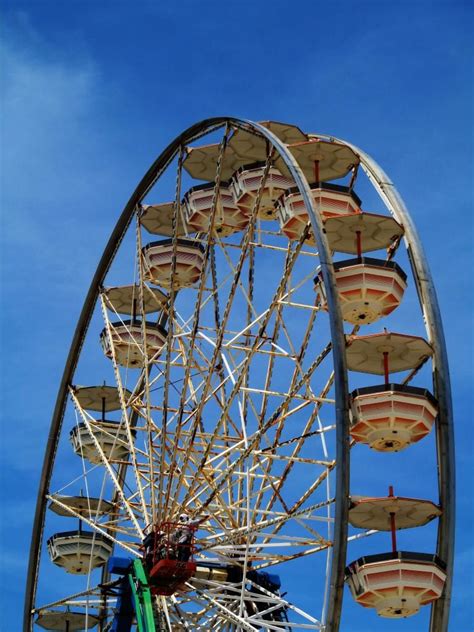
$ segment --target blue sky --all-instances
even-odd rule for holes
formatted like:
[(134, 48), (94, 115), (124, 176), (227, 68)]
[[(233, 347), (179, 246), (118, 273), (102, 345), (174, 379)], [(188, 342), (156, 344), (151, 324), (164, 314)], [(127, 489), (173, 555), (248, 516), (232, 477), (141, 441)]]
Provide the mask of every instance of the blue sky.
[[(148, 166), (171, 139), (196, 120), (225, 114), (258, 120), (272, 119), (293, 122), (305, 130), (330, 133), (360, 145), (380, 162), (401, 191), (419, 229), (437, 286), (451, 362), (457, 442), (458, 507), (457, 560), (452, 628), (461, 631), (472, 629), (472, 447), (472, 148), (472, 5), (468, 2), (366, 2), (281, 2), (115, 2), (111, 1), (29, 2), (4, 0), (2, 24), (1, 170), (2, 344), (2, 476), (3, 488), (2, 521), (3, 613), (8, 612), (7, 631), (19, 631), (24, 579), (39, 472), (57, 388), (75, 323), (100, 253), (121, 209)], [(399, 629), (418, 630), (415, 619)], [(362, 631), (352, 619), (344, 629)], [(377, 621), (373, 632), (383, 629)]]

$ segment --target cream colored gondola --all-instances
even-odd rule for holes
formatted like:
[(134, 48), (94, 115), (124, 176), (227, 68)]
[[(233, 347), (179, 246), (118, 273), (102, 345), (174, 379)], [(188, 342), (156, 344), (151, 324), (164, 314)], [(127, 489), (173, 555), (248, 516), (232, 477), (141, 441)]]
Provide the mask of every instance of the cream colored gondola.
[[(128, 458), (129, 450), (129, 446), (128, 435), (125, 426), (113, 421), (103, 419), (99, 421), (90, 421), (90, 425), (95, 438), (106, 458), (110, 461), (122, 461)], [(103, 464), (102, 457), (97, 449), (96, 444), (87, 427), (83, 422), (73, 427), (70, 432), (70, 440), (75, 453), (80, 456), (86, 459), (93, 464)], [(135, 435), (134, 430), (131, 434)]]
[[(184, 197), (183, 201), (186, 225), (189, 232), (198, 232), (205, 233), (209, 231), (215, 190), (214, 184), (205, 184), (190, 188)], [(214, 218), (213, 233), (221, 238), (243, 230), (249, 222), (248, 213), (244, 211), (235, 204), (233, 193), (230, 188), (229, 183), (225, 182), (220, 185), (216, 200), (216, 209)]]
[[(395, 525), (397, 530), (423, 526), (442, 514), (440, 507), (431, 501), (422, 499), (394, 496), (391, 488), (392, 495), (381, 497), (352, 496), (350, 500), (349, 519), (350, 524), (356, 528), (383, 531), (391, 531)], [(396, 522), (392, 524), (392, 514)]]
[[(337, 288), (342, 312), (343, 319), (353, 324), (367, 324), (372, 323), (388, 315), (400, 305), (406, 288), (406, 275), (396, 262), (364, 257), (334, 263), (334, 268)], [(321, 298), (321, 307), (327, 310), (324, 286), (320, 272), (315, 280), (317, 290)]]
[(351, 591), (353, 598), (361, 605), (368, 608), (374, 608), (379, 616), (390, 618), (404, 618), (416, 614), (422, 606), (432, 603), (441, 596), (446, 578), (444, 563), (436, 556), (431, 554), (396, 551), (387, 553), (365, 556), (351, 563), (346, 569), (346, 581)]
[(193, 286), (199, 280), (204, 262), (204, 247), (197, 242), (179, 238), (176, 244), (176, 263), (173, 273), (173, 240), (167, 239), (147, 244), (142, 250), (144, 273), (145, 280), (168, 289), (172, 286), (175, 290)]
[(349, 513), (349, 522), (357, 528), (384, 531), (391, 531), (392, 552), (366, 556), (350, 564), (346, 569), (346, 580), (355, 600), (364, 607), (376, 609), (378, 616), (389, 618), (405, 618), (417, 613), (421, 606), (431, 603), (441, 595), (446, 577), (444, 563), (435, 555), (397, 550), (397, 530), (422, 526), (441, 514), (440, 508), (431, 501), (395, 496), (391, 485), (388, 497), (351, 497)]
[[(130, 368), (141, 368), (148, 362), (157, 359), (166, 342), (168, 332), (158, 323), (146, 321), (143, 328), (142, 320), (136, 317), (164, 310), (163, 309), (168, 298), (161, 290), (144, 285), (142, 301), (137, 286), (121, 286), (104, 289), (102, 293), (105, 305), (112, 312), (129, 316), (128, 319), (109, 323), (102, 331), (100, 335), (101, 346), (106, 357), (110, 359), (115, 358), (118, 365)], [(144, 351), (146, 347), (146, 358)]]
[(86, 496), (67, 496), (59, 494), (53, 494), (48, 508), (58, 515), (65, 517), (70, 517), (74, 515), (72, 512), (88, 519), (94, 518), (112, 513), (114, 509), (114, 504), (104, 499)]
[(351, 393), (352, 414), (351, 435), (356, 442), (366, 444), (378, 451), (399, 451), (424, 438), (431, 431), (437, 412), (437, 404), (431, 394), (425, 389), (399, 384), (390, 383), (390, 373), (414, 369), (433, 353), (431, 346), (423, 338), (397, 333), (384, 332), (384, 333), (365, 336), (356, 336), (349, 338), (346, 354), (349, 370), (384, 375), (385, 384), (357, 389)]
[[(141, 320), (125, 320), (109, 324), (110, 330), (110, 338), (107, 328), (103, 329), (100, 335), (101, 346), (106, 357), (111, 359), (114, 355), (119, 365), (129, 368), (142, 368), (146, 363), (157, 359), (163, 350), (167, 337), (167, 332), (161, 325), (146, 321), (144, 335)], [(144, 353), (146, 347), (146, 358)]]
[(98, 568), (104, 565), (112, 553), (113, 549), (113, 543), (110, 539), (99, 533), (80, 530), (57, 533), (48, 539), (47, 545), (51, 561), (58, 566), (62, 567), (66, 572), (73, 574), (87, 574), (90, 569)]
[[(97, 448), (96, 441), (105, 456), (109, 461), (120, 461), (128, 459), (129, 453), (129, 438), (124, 424), (106, 418), (106, 413), (121, 410), (121, 400), (117, 387), (101, 386), (82, 387), (78, 386), (74, 387), (73, 392), (78, 405), (86, 411), (90, 410), (101, 413), (100, 419), (90, 419), (89, 422), (95, 441), (84, 422), (76, 424), (70, 431), (70, 440), (75, 453), (79, 456), (94, 464), (103, 464), (102, 456)], [(75, 511), (88, 517), (87, 512), (101, 513), (111, 509), (110, 504), (103, 500), (94, 505), (94, 500), (80, 497), (67, 497), (56, 495), (57, 499), (62, 505), (69, 506)], [(68, 511), (53, 501), (50, 506), (52, 510), (61, 515), (70, 515)], [(123, 395), (126, 402), (131, 401), (132, 393), (124, 388)], [(135, 432), (132, 428), (132, 435), (135, 436)]]
[(258, 162), (250, 165), (246, 165), (235, 172), (231, 182), (231, 186), (236, 205), (246, 214), (250, 215), (256, 202), (258, 193), (261, 187), (260, 201), (257, 214), (260, 219), (265, 220), (273, 220), (276, 216), (276, 211), (275, 204), (284, 191), (291, 187), (293, 183), (292, 179), (280, 173), (280, 171), (273, 166), (269, 167), (266, 178), (263, 180), (265, 169), (266, 162)]
[(99, 617), (89, 613), (66, 610), (61, 610), (41, 609), (34, 623), (45, 630), (55, 630), (59, 632), (63, 632), (66, 630), (69, 632), (75, 632), (92, 629), (98, 625), (100, 621)]
[[(331, 184), (314, 183), (310, 186), (315, 210), (324, 218), (355, 213), (360, 213), (361, 202), (357, 195), (347, 187)], [(277, 215), (279, 219), (281, 231), (291, 240), (299, 240), (310, 220), (303, 198), (297, 187), (291, 187), (279, 199), (277, 203)], [(314, 237), (310, 231), (306, 241), (315, 246)]]

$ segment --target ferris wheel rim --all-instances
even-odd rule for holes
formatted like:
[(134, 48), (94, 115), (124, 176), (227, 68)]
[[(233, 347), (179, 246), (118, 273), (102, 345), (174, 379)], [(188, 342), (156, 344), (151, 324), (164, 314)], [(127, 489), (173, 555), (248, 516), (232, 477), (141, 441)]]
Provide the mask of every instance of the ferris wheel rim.
[[(141, 180), (124, 209), (109, 239), (92, 281), (75, 331), (58, 394), (47, 446), (38, 496), (30, 555), (25, 602), (24, 630), (30, 630), (32, 623), (31, 614), (39, 564), (39, 551), (43, 535), (46, 506), (45, 494), (48, 490), (56, 450), (67, 400), (67, 391), (72, 379), (91, 317), (104, 280), (109, 268), (132, 219), (137, 205), (177, 153), (182, 145), (189, 143), (203, 135), (229, 124), (241, 129), (251, 129), (267, 138), (282, 156), (286, 156), (289, 162), (288, 166), (300, 190), (309, 211), (313, 231), (321, 256), (321, 264), (329, 293), (328, 305), (332, 331), (334, 367), (339, 373), (339, 392), (336, 408), (338, 416), (337, 429), (339, 433), (337, 443), (340, 453), (337, 460), (338, 492), (336, 496), (336, 521), (339, 543), (334, 545), (331, 587), (333, 598), (328, 599), (331, 606), (325, 630), (338, 630), (342, 601), (343, 579), (346, 555), (349, 478), (348, 403), (347, 371), (345, 365), (345, 346), (342, 321), (338, 306), (330, 254), (320, 223), (320, 219), (315, 212), (309, 186), (295, 161), (282, 142), (267, 128), (247, 120), (229, 117), (219, 117), (205, 120), (190, 127), (176, 138), (159, 156)], [(371, 160), (366, 154), (346, 141), (337, 141), (353, 148), (364, 164)], [(448, 377), (448, 400), (449, 396), (449, 381)], [(339, 337), (339, 343), (333, 343)], [(432, 628), (439, 631), (444, 628)], [(449, 610), (449, 605), (442, 610)], [(338, 140), (328, 136), (332, 140)]]

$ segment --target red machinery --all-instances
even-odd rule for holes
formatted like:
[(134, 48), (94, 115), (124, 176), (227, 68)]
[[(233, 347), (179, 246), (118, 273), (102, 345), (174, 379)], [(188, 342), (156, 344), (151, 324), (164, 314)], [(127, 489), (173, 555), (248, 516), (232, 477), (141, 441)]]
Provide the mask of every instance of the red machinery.
[(172, 522), (165, 522), (158, 525), (144, 540), (144, 562), (148, 572), (151, 591), (153, 595), (164, 595), (169, 596), (184, 587), (184, 583), (196, 573), (196, 564), (193, 558), (195, 552), (194, 537), (197, 526), (186, 523)]

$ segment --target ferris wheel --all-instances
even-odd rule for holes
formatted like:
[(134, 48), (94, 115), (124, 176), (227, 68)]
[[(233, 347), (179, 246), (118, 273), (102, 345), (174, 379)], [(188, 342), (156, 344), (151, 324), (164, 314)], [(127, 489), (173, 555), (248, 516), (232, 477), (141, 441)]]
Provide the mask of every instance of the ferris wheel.
[[(431, 632), (447, 631), (451, 590), (454, 520), (454, 455), (449, 376), (442, 326), (431, 276), (412, 220), (390, 179), (368, 155), (349, 143), (326, 135), (307, 133), (290, 124), (215, 117), (192, 126), (171, 143), (148, 170), (123, 211), (100, 260), (80, 316), (62, 378), (48, 440), (37, 503), (26, 588), (24, 630), (178, 631), (339, 630), (343, 607), (363, 616), (403, 619), (412, 615), (423, 616)], [(437, 488), (422, 483), (434, 479)]]

